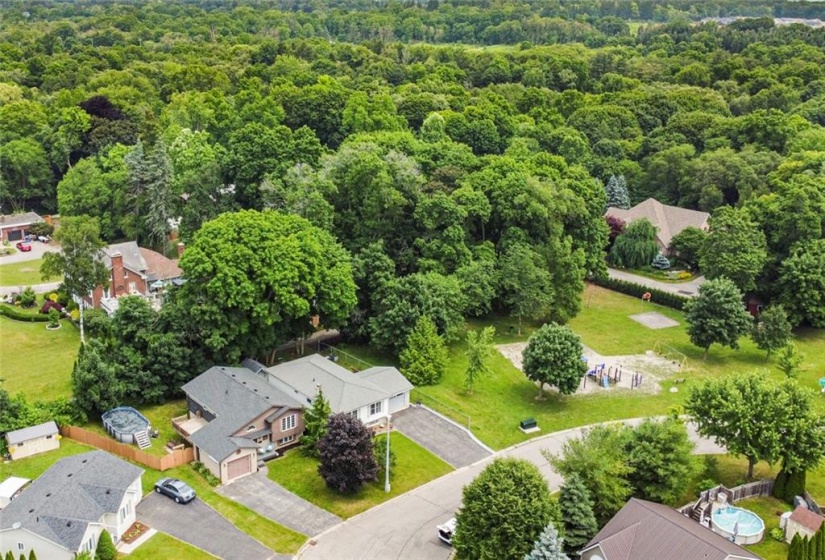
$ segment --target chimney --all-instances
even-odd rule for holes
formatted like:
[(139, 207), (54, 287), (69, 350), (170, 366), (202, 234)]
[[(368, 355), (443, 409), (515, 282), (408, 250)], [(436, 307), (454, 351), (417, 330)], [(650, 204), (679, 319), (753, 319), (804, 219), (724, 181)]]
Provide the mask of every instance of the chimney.
[(182, 241), (177, 244), (177, 252), (179, 259), (183, 254), (185, 249), (185, 245)]
[(128, 294), (127, 293), (125, 278), (125, 273), (123, 265), (123, 258), (121, 252), (116, 252), (111, 255), (112, 271), (112, 277), (111, 294), (113, 297), (117, 297)]

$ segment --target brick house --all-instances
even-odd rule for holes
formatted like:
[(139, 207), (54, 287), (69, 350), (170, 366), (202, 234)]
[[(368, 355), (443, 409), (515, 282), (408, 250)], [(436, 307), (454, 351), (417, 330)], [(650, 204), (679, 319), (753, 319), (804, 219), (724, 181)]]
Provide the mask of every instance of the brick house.
[[(172, 260), (157, 252), (146, 248), (139, 247), (135, 241), (108, 245), (103, 251), (103, 260), (109, 272), (109, 287), (105, 290), (102, 285), (95, 288), (86, 300), (87, 304), (97, 309), (101, 308), (111, 313), (117, 309), (117, 298), (129, 295), (139, 295), (145, 297), (154, 297), (163, 285), (180, 279), (182, 272), (176, 260)], [(178, 250), (180, 255), (184, 245), (179, 244)]]

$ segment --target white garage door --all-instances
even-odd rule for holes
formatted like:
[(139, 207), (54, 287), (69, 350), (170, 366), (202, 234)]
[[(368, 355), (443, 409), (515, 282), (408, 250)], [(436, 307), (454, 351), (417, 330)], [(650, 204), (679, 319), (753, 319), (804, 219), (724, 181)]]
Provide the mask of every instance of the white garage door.
[(247, 455), (238, 459), (228, 462), (227, 466), (228, 472), (228, 478), (231, 480), (250, 473), (251, 471), (251, 466), (250, 455)]
[(390, 398), (389, 403), (389, 413), (391, 414), (399, 411), (408, 408), (409, 405), (408, 396), (410, 394), (405, 392), (394, 396)]

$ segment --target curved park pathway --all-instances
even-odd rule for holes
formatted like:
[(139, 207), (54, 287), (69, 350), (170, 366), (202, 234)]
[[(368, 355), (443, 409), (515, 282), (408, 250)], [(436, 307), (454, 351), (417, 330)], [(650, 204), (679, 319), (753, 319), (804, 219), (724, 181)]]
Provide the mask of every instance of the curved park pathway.
[[(586, 426), (545, 435), (498, 452), (467, 467), (462, 468), (343, 522), (309, 541), (295, 558), (325, 560), (333, 558), (337, 560), (350, 559), (366, 560), (371, 559), (448, 559), (452, 550), (440, 542), (436, 535), (436, 526), (452, 517), (461, 503), (462, 490), (494, 457), (516, 457), (526, 459), (536, 464), (548, 482), (552, 491), (558, 490), (563, 479), (554, 472), (541, 453), (544, 448), (555, 454), (559, 453), (566, 441), (580, 437)], [(724, 449), (705, 438), (699, 437), (689, 424), (690, 439), (696, 444), (695, 454), (725, 453)], [(641, 422), (641, 418), (623, 421), (627, 424), (635, 425)]]
[(705, 280), (704, 276), (699, 276), (688, 282), (670, 283), (660, 281), (620, 270), (609, 268), (608, 273), (610, 278), (634, 283), (642, 285), (646, 287), (685, 297), (695, 297), (698, 293), (699, 287)]

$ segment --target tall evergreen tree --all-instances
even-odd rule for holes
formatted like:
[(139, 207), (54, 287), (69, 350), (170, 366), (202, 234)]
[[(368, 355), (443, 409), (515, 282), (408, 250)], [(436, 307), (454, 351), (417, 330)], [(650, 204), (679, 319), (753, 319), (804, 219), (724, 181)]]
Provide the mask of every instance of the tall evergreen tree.
[(490, 326), (479, 331), (469, 330), (467, 333), (467, 343), (468, 349), (466, 353), (468, 364), (465, 374), (465, 390), (469, 393), (471, 393), (478, 379), (490, 372), (489, 359), (492, 353), (493, 345), (493, 338), (495, 334), (495, 328)]
[(552, 522), (547, 525), (535, 543), (532, 551), (524, 557), (524, 560), (569, 560), (569, 557), (562, 551), (564, 540), (559, 535)]
[(566, 550), (571, 551), (578, 550), (588, 542), (598, 531), (598, 525), (593, 510), (593, 504), (589, 492), (580, 477), (574, 473), (566, 477), (565, 482), (561, 489), (559, 504), (561, 508), (564, 528)]
[(116, 560), (117, 552), (110, 535), (108, 531), (104, 529), (99, 536), (98, 542), (95, 553), (95, 560)]
[(623, 209), (629, 209), (631, 205), (629, 193), (624, 175), (617, 176), (611, 175), (605, 188), (607, 199), (607, 207), (611, 207)]
[(151, 246), (160, 248), (164, 252), (170, 227), (169, 220), (171, 216), (173, 201), (172, 197), (173, 169), (165, 143), (159, 139), (147, 157), (145, 162), (147, 178), (146, 193), (148, 205), (145, 218), (146, 235)]
[(319, 455), (318, 446), (318, 442), (326, 435), (329, 417), (331, 413), (331, 408), (323, 393), (322, 387), (319, 384), (317, 394), (313, 401), (312, 406), (304, 411), (304, 415), (305, 427), (304, 432), (300, 440), (302, 452), (308, 456), (317, 458)]
[(417, 386), (437, 384), (441, 379), (447, 364), (447, 350), (443, 338), (438, 335), (434, 322), (428, 316), (421, 316), (407, 340), (406, 346), (399, 356), (401, 371), (410, 382)]

